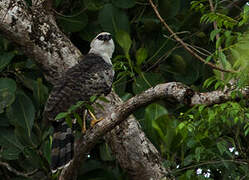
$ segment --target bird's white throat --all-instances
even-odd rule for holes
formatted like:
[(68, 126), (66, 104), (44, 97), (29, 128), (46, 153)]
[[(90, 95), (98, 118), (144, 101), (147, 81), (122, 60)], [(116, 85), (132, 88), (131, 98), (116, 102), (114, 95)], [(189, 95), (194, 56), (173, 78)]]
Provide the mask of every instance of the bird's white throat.
[(100, 52), (100, 51), (93, 48), (91, 48), (89, 52), (90, 53), (92, 53), (98, 55), (104, 59), (106, 63), (113, 65), (112, 64), (111, 60), (112, 54), (110, 55), (109, 53), (105, 52)]
[(105, 61), (107, 63), (112, 65), (111, 59), (112, 57), (113, 51), (114, 53), (114, 48), (115, 48), (113, 40), (111, 39), (107, 41), (104, 41), (97, 38), (100, 35), (109, 35), (111, 34), (107, 32), (103, 32), (99, 34), (98, 34), (92, 41), (90, 45), (91, 49), (90, 49), (89, 53), (93, 53), (102, 57)]

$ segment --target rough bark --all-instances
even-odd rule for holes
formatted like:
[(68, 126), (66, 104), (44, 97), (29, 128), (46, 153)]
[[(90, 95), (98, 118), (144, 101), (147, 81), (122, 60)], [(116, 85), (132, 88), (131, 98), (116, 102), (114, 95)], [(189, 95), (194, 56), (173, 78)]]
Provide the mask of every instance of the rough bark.
[[(162, 178), (162, 174), (167, 174), (167, 172), (161, 165), (161, 161), (160, 156), (154, 146), (150, 142), (147, 138), (144, 133), (141, 129), (140, 124), (135, 120), (134, 122), (134, 118), (131, 114), (127, 119), (114, 129), (110, 132), (106, 134), (105, 138), (110, 146), (121, 167), (126, 170), (131, 177), (131, 179), (139, 180), (142, 179), (158, 179)], [(122, 100), (115, 94), (113, 93), (108, 97), (112, 96), (112, 100), (113, 98), (117, 104), (113, 105), (102, 102), (98, 102), (107, 108), (103, 113), (103, 117), (106, 117), (115, 111), (115, 107), (122, 104)], [(96, 110), (101, 110), (100, 107)]]
[[(181, 83), (175, 82), (161, 84), (147, 90), (141, 94), (137, 95), (123, 103), (122, 103), (105, 116), (104, 120), (95, 125), (92, 129), (88, 130), (85, 135), (80, 141), (75, 152), (76, 153), (75, 157), (70, 165), (63, 172), (61, 180), (68, 180), (74, 179), (75, 174), (77, 174), (77, 170), (80, 162), (86, 158), (85, 154), (86, 154), (90, 151), (97, 141), (97, 140), (110, 131), (126, 119), (127, 119), (130, 114), (138, 108), (159, 99), (169, 99), (176, 103), (180, 103), (184, 104), (188, 106), (198, 105), (202, 104), (209, 105), (217, 104), (232, 100), (231, 94), (233, 90), (228, 89), (224, 91), (215, 91), (204, 93), (195, 92), (187, 86)], [(154, 147), (152, 148), (150, 147), (151, 152), (146, 150), (141, 150), (151, 157), (148, 158), (151, 164), (156, 165), (160, 164), (160, 160), (155, 155), (154, 159), (150, 159), (155, 153), (153, 151)], [(246, 88), (240, 91), (240, 93), (244, 98), (249, 98), (249, 88)], [(136, 149), (135, 144), (134, 144), (132, 149)], [(164, 171), (166, 177), (168, 173)], [(117, 127), (115, 132), (118, 133)], [(141, 162), (145, 159), (142, 157)], [(122, 144), (118, 146), (122, 148)], [(119, 137), (118, 134), (114, 137)], [(157, 180), (161, 178), (156, 177)], [(144, 135), (140, 134), (142, 138), (142, 136)], [(136, 137), (139, 139), (141, 137)], [(143, 147), (147, 147), (146, 145)]]
[[(53, 84), (61, 75), (64, 72), (70, 67), (76, 64), (82, 55), (80, 52), (60, 30), (57, 25), (54, 17), (50, 8), (50, 1), (40, 0), (33, 0), (32, 2), (33, 6), (29, 7), (25, 4), (24, 0), (0, 0), (0, 30), (5, 37), (14, 42), (31, 58), (40, 65), (47, 80)], [(166, 170), (164, 169), (158, 152), (141, 130), (137, 121), (131, 116), (129, 120), (106, 137), (122, 168), (124, 168), (133, 179), (140, 179), (141, 175), (144, 175), (144, 179), (159, 179), (165, 175)], [(106, 110), (115, 108), (121, 101), (113, 91), (108, 97), (112, 103), (106, 105)], [(76, 161), (77, 167), (79, 167), (82, 162), (80, 161)], [(87, 150), (88, 151), (93, 147), (86, 144)], [(107, 112), (101, 112), (97, 115), (103, 117), (103, 113), (109, 113)], [(77, 153), (80, 154), (80, 148), (76, 148)], [(135, 143), (137, 144), (137, 148), (133, 148)], [(88, 136), (82, 138), (87, 140)], [(74, 177), (78, 176), (76, 172)], [(92, 141), (84, 141), (88, 143)], [(139, 158), (134, 157), (135, 154)], [(81, 159), (77, 157), (76, 159)]]
[[(132, 98), (126, 102), (120, 104), (120, 100), (113, 91), (108, 97), (111, 102), (104, 105), (106, 111), (100, 111), (97, 116), (105, 117), (104, 121), (99, 122), (95, 127), (87, 131), (86, 135), (81, 137), (76, 148), (75, 157), (70, 166), (64, 170), (60, 178), (66, 180), (75, 179), (77, 176), (77, 171), (84, 159), (86, 154), (93, 148), (97, 140), (110, 131), (115, 128), (115, 130), (108, 134), (106, 137), (121, 166), (126, 170), (133, 179), (159, 179), (168, 175), (167, 171), (163, 168), (159, 153), (142, 132), (138, 123), (132, 116), (128, 117), (134, 110), (155, 100), (163, 98), (176, 100), (174, 101), (178, 103), (183, 103), (192, 106), (196, 104), (205, 104), (210, 105), (224, 102), (231, 99), (231, 91), (216, 91), (205, 93), (198, 93), (193, 91), (188, 87), (180, 83), (173, 82), (159, 85), (146, 91), (139, 95)], [(37, 2), (35, 6), (27, 7), (22, 0), (0, 0), (0, 17), (3, 17), (0, 21), (0, 29), (6, 37), (19, 45), (23, 49), (26, 54), (40, 64), (47, 78), (51, 83), (55, 82), (58, 77), (70, 67), (76, 64), (82, 55), (79, 51), (63, 33), (59, 29), (56, 24), (55, 19), (45, 1), (39, 0), (32, 2)], [(245, 89), (241, 92), (244, 97), (248, 97), (249, 93), (249, 89)], [(128, 118), (124, 123), (123, 121)]]

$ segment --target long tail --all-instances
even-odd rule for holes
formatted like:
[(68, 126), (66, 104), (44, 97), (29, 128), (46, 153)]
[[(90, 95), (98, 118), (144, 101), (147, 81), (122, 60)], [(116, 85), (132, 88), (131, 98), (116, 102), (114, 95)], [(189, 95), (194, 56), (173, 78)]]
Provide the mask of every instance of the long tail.
[(74, 138), (73, 131), (68, 125), (65, 121), (61, 122), (54, 122), (53, 125), (54, 129), (52, 146), (51, 165), (52, 172), (56, 172), (59, 169), (61, 169), (65, 167), (69, 164), (73, 157), (74, 153)]

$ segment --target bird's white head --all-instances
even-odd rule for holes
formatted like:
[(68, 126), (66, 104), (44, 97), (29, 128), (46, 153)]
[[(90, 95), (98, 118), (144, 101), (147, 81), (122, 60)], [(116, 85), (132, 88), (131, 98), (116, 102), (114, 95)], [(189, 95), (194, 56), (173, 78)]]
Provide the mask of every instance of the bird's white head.
[(111, 34), (107, 32), (102, 32), (96, 36), (91, 42), (90, 46), (91, 48), (89, 52), (89, 53), (93, 53), (98, 55), (102, 57), (107, 63), (112, 64), (110, 59), (111, 59), (115, 47), (114, 44)]

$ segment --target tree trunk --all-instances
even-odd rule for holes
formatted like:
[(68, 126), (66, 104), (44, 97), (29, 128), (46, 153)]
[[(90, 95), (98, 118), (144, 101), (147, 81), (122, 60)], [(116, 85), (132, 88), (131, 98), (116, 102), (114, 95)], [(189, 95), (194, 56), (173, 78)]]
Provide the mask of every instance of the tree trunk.
[[(46, 78), (50, 83), (54, 84), (61, 74), (78, 62), (82, 56), (80, 52), (60, 30), (57, 25), (54, 17), (50, 8), (50, 1), (38, 0), (32, 0), (33, 6), (29, 7), (26, 5), (24, 0), (0, 0), (0, 29), (3, 35), (10, 40), (18, 45), (24, 52), (28, 56), (36, 62), (42, 69)], [(130, 116), (127, 121), (123, 123), (105, 137), (121, 166), (134, 179), (155, 179), (160, 179), (165, 176), (166, 172), (165, 168), (162, 165), (162, 161), (158, 152), (148, 139), (145, 136), (138, 123), (133, 116)], [(113, 109), (121, 102), (117, 95), (113, 92), (107, 95), (111, 102), (105, 106), (106, 113), (110, 112)], [(102, 113), (96, 116), (102, 116)]]

